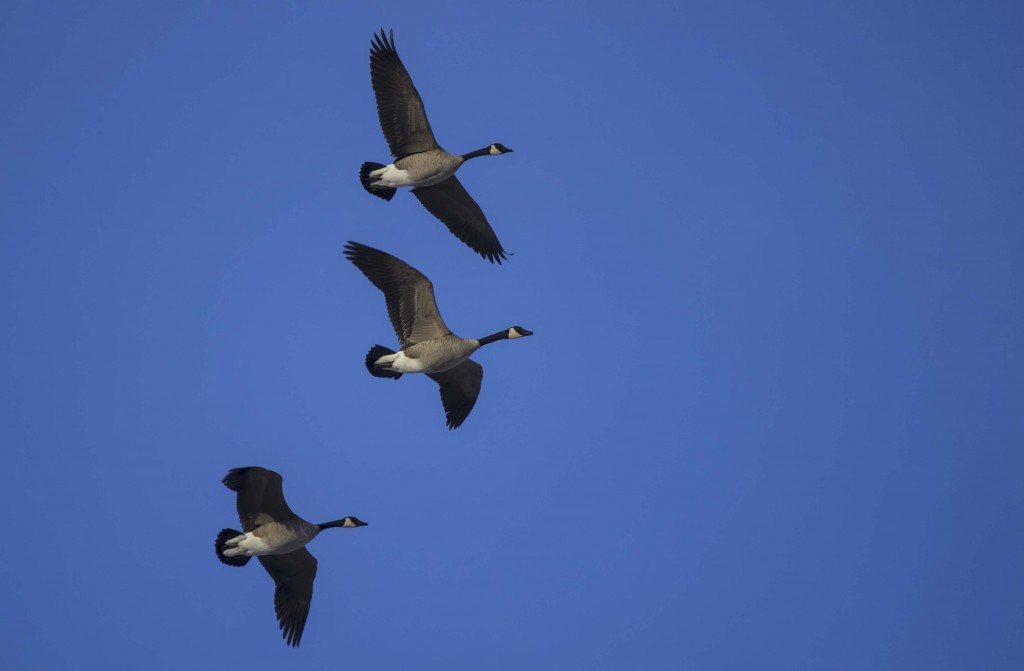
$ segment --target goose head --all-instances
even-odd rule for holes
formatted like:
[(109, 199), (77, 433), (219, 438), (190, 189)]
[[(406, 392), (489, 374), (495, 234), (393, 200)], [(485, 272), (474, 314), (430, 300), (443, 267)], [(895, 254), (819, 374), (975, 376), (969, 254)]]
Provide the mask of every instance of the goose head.
[(499, 143), (495, 143), (490, 145), (489, 150), (490, 155), (500, 155), (506, 153), (511, 153), (513, 150)]
[(367, 523), (353, 516), (346, 516), (348, 517), (318, 525), (321, 530), (329, 528), (352, 528), (364, 526), (367, 526)]

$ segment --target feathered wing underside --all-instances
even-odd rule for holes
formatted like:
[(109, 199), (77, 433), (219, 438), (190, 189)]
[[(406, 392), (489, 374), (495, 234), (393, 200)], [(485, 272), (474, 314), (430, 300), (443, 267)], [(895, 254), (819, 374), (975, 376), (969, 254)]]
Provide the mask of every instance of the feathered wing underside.
[(295, 647), (299, 645), (308, 615), (313, 594), (313, 585), (317, 568), (317, 560), (304, 547), (283, 555), (267, 555), (257, 557), (275, 583), (275, 611), (283, 637), (288, 645)]
[(506, 258), (506, 253), (480, 207), (471, 197), (454, 175), (430, 187), (415, 187), (412, 192), (429, 212), (445, 224), (454, 235), (487, 260), (499, 263)]
[(371, 80), (376, 99), (380, 125), (393, 157), (400, 158), (408, 155), (438, 148), (424, 109), (423, 102), (395, 48), (392, 31), (389, 38), (382, 29), (379, 35), (375, 34), (371, 44), (370, 57)]
[(385, 252), (358, 243), (348, 242), (343, 252), (376, 287), (384, 293), (389, 316), (402, 350), (413, 344), (450, 334), (438, 310), (434, 296), (432, 284), (428, 278), (407, 263)]
[(461, 364), (449, 370), (438, 373), (431, 373), (427, 375), (439, 385), (442, 402), (446, 415), (446, 424), (450, 430), (458, 428), (468, 416), (476, 403), (481, 387), (483, 370), (481, 365), (471, 360), (466, 360)]
[[(416, 285), (411, 307), (405, 303), (407, 294), (403, 294), (397, 309), (404, 327), (408, 334), (401, 344), (403, 349), (409, 345), (430, 340), (439, 337), (450, 334), (449, 330), (445, 325), (437, 308), (432, 285), (428, 280), (427, 284)], [(412, 318), (411, 329), (408, 325), (410, 314)], [(389, 316), (392, 311), (389, 304)], [(392, 323), (394, 323), (396, 318), (392, 317)]]
[(283, 478), (276, 472), (260, 467), (233, 468), (224, 478), (222, 483), (237, 494), (236, 505), (240, 521), (244, 532), (249, 532), (260, 526), (271, 522), (288, 520), (296, 517), (284, 500), (282, 488)]

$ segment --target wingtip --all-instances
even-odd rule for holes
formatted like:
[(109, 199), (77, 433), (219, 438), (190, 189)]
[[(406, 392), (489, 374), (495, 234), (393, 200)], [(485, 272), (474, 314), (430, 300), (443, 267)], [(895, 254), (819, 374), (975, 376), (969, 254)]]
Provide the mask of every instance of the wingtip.
[[(468, 409), (462, 404), (445, 410), (446, 427), (450, 431), (460, 428), (468, 417), (472, 409), (472, 404)], [(443, 397), (442, 402), (443, 405)]]
[(354, 262), (367, 249), (366, 246), (354, 241), (347, 241), (342, 249), (343, 255), (350, 261)]
[(279, 615), (278, 620), (282, 635), (287, 645), (294, 648), (298, 647), (301, 641), (303, 635), (309, 612), (309, 603), (300, 606), (290, 613)]
[(393, 29), (386, 30), (381, 26), (379, 33), (374, 33), (371, 42), (371, 53), (375, 51), (386, 51), (388, 50), (395, 51), (394, 39), (393, 34)]
[(460, 428), (468, 417), (468, 412), (460, 416), (456, 416), (456, 413), (446, 413), (446, 425), (449, 431), (451, 431)]
[(360, 264), (369, 258), (378, 255), (386, 255), (387, 253), (364, 244), (353, 241), (347, 241), (342, 250), (344, 257), (361, 269)]
[(242, 483), (242, 479), (245, 475), (252, 467), (240, 467), (230, 469), (228, 473), (222, 478), (222, 483), (229, 489), (237, 492)]
[(504, 261), (508, 261), (509, 254), (503, 249), (499, 247), (496, 251), (480, 249), (470, 246), (470, 248), (484, 259), (493, 264), (501, 265)]

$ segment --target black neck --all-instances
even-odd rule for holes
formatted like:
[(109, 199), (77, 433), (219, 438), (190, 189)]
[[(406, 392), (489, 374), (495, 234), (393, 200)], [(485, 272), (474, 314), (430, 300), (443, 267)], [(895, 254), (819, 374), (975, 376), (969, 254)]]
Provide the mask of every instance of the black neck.
[(503, 330), (487, 336), (478, 340), (478, 341), (481, 346), (503, 339), (508, 339), (509, 337), (508, 329)]
[(490, 155), (490, 146), (488, 146), (463, 155), (462, 156), (465, 161), (476, 157)]
[(324, 523), (318, 525), (321, 530), (332, 528), (343, 527), (345, 520), (345, 518), (336, 520)]

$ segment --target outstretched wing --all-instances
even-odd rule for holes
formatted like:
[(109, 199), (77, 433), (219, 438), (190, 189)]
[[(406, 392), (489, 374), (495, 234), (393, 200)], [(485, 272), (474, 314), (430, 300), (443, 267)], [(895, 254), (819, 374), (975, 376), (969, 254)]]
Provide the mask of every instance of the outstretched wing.
[(475, 362), (468, 359), (461, 364), (451, 369), (438, 373), (428, 373), (429, 377), (439, 384), (442, 402), (446, 413), (446, 424), (449, 429), (459, 428), (473, 408), (480, 392), (482, 379), (482, 366)]
[(413, 188), (412, 192), (429, 212), (442, 221), (453, 234), (479, 254), (490, 261), (499, 263), (506, 258), (506, 253), (480, 207), (472, 198), (454, 175), (432, 186)]
[(258, 556), (258, 559), (275, 583), (275, 611), (282, 634), (287, 644), (294, 647), (299, 645), (308, 615), (313, 593), (313, 585), (317, 568), (317, 560), (304, 547), (287, 554)]
[(443, 321), (436, 305), (432, 284), (428, 278), (414, 268), (398, 258), (379, 250), (351, 241), (344, 247), (344, 254), (385, 296), (389, 316), (402, 350), (412, 344), (425, 341), (451, 333)]
[(246, 467), (231, 469), (222, 481), (228, 488), (237, 493), (236, 505), (240, 521), (245, 532), (249, 532), (258, 527), (270, 522), (287, 520), (296, 517), (287, 504), (283, 496), (282, 485), (282, 476), (271, 470), (260, 467)]
[(375, 94), (380, 125), (393, 157), (400, 158), (412, 154), (438, 148), (424, 109), (423, 102), (395, 48), (392, 30), (389, 38), (382, 29), (379, 35), (375, 34), (371, 44), (370, 57), (371, 82)]

